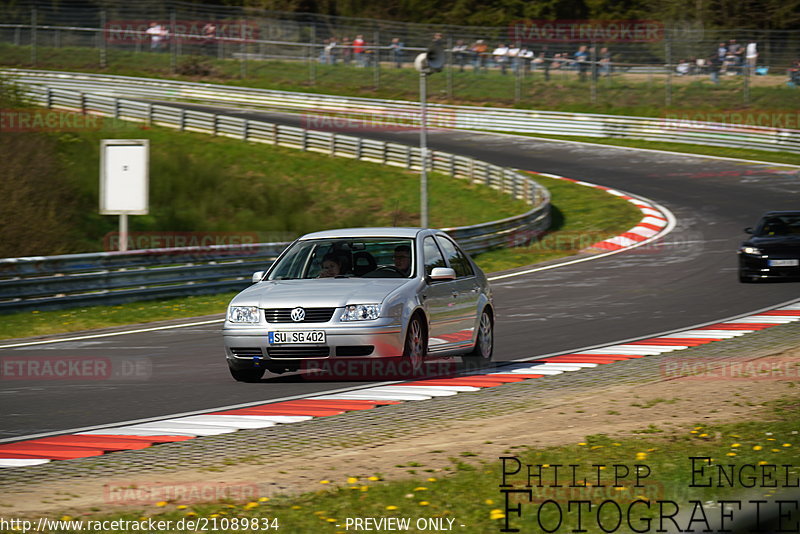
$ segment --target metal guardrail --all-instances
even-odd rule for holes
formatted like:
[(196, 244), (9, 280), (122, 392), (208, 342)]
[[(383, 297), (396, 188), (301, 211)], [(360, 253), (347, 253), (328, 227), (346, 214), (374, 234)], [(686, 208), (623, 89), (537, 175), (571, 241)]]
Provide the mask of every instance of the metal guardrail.
[[(459, 106), (428, 104), (429, 124), (440, 128), (527, 133), (567, 136), (605, 137), (698, 144), (724, 147), (800, 153), (800, 129), (752, 126), (746, 120), (740, 125), (696, 120), (698, 113), (686, 113), (685, 117), (676, 109), (673, 117), (655, 118)], [(131, 97), (169, 99), (181, 101), (212, 103), (257, 109), (305, 114), (310, 127), (320, 120), (331, 117), (348, 118), (366, 125), (413, 125), (419, 121), (419, 105), (411, 102), (280, 91), (133, 77), (32, 70), (10, 69), (0, 72), (21, 83), (74, 89), (88, 92)], [(796, 126), (796, 118), (790, 116), (785, 123)]]
[[(64, 307), (226, 291), (245, 288), (253, 271), (265, 269), (288, 243), (143, 250), (40, 257), (0, 259), (0, 312)], [(252, 142), (260, 142), (362, 160), (420, 171), (422, 162), (419, 148), (327, 132), (319, 132), (261, 121), (66, 89), (26, 85), (26, 95), (36, 103), (52, 108), (77, 111), (190, 131), (230, 137)], [(549, 227), (549, 192), (528, 177), (512, 170), (467, 157), (436, 151), (428, 151), (428, 168), (454, 177), (485, 185), (527, 202), (533, 208), (521, 215), (477, 225), (444, 229), (470, 253), (480, 252), (512, 242), (519, 236), (528, 236)]]

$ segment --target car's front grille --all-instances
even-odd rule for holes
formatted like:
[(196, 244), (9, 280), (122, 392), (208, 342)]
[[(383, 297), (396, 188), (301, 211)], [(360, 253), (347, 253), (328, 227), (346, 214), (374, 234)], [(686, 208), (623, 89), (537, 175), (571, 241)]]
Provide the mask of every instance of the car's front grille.
[(326, 346), (306, 346), (304, 347), (298, 346), (296, 347), (268, 347), (267, 349), (268, 353), (271, 358), (316, 358), (329, 356), (331, 350)]
[(361, 356), (367, 356), (373, 353), (375, 347), (371, 345), (365, 345), (363, 346), (340, 346), (336, 347), (336, 356), (348, 356), (352, 357)]
[(263, 357), (263, 353), (261, 347), (231, 347), (230, 350), (235, 357), (246, 358)]
[(294, 321), (291, 317), (291, 313), (294, 308), (286, 308), (264, 309), (266, 321), (270, 323), (322, 323), (330, 321), (336, 308), (303, 308), (305, 312), (305, 317), (303, 321)]

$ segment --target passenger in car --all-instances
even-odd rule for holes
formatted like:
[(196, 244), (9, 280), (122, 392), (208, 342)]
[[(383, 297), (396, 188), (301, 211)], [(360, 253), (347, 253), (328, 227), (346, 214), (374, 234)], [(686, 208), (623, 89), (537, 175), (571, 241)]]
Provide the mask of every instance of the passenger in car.
[(347, 264), (344, 258), (330, 253), (323, 256), (322, 267), (318, 278), (334, 277), (345, 274), (347, 268)]

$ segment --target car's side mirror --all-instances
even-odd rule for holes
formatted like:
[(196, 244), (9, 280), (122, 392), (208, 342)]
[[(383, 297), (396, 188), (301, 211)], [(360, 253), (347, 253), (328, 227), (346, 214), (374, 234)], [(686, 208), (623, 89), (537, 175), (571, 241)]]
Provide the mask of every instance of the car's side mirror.
[(451, 268), (435, 267), (437, 268), (433, 268), (428, 278), (433, 281), (442, 280), (452, 280), (456, 278), (456, 272)]
[(256, 283), (260, 282), (263, 277), (265, 273), (265, 271), (258, 271), (252, 274), (252, 283)]
[(753, 234), (753, 229), (752, 227), (748, 227), (744, 229), (744, 232), (748, 234)]

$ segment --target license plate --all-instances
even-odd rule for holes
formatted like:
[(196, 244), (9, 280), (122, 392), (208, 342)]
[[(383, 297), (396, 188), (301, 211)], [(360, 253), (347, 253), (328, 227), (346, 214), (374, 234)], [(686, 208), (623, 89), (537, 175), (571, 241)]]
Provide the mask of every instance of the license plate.
[(268, 340), (270, 344), (324, 344), (326, 341), (326, 333), (323, 331), (293, 331), (289, 332), (268, 332)]
[(768, 260), (768, 265), (771, 267), (795, 267), (800, 266), (800, 259), (775, 259), (773, 260)]

